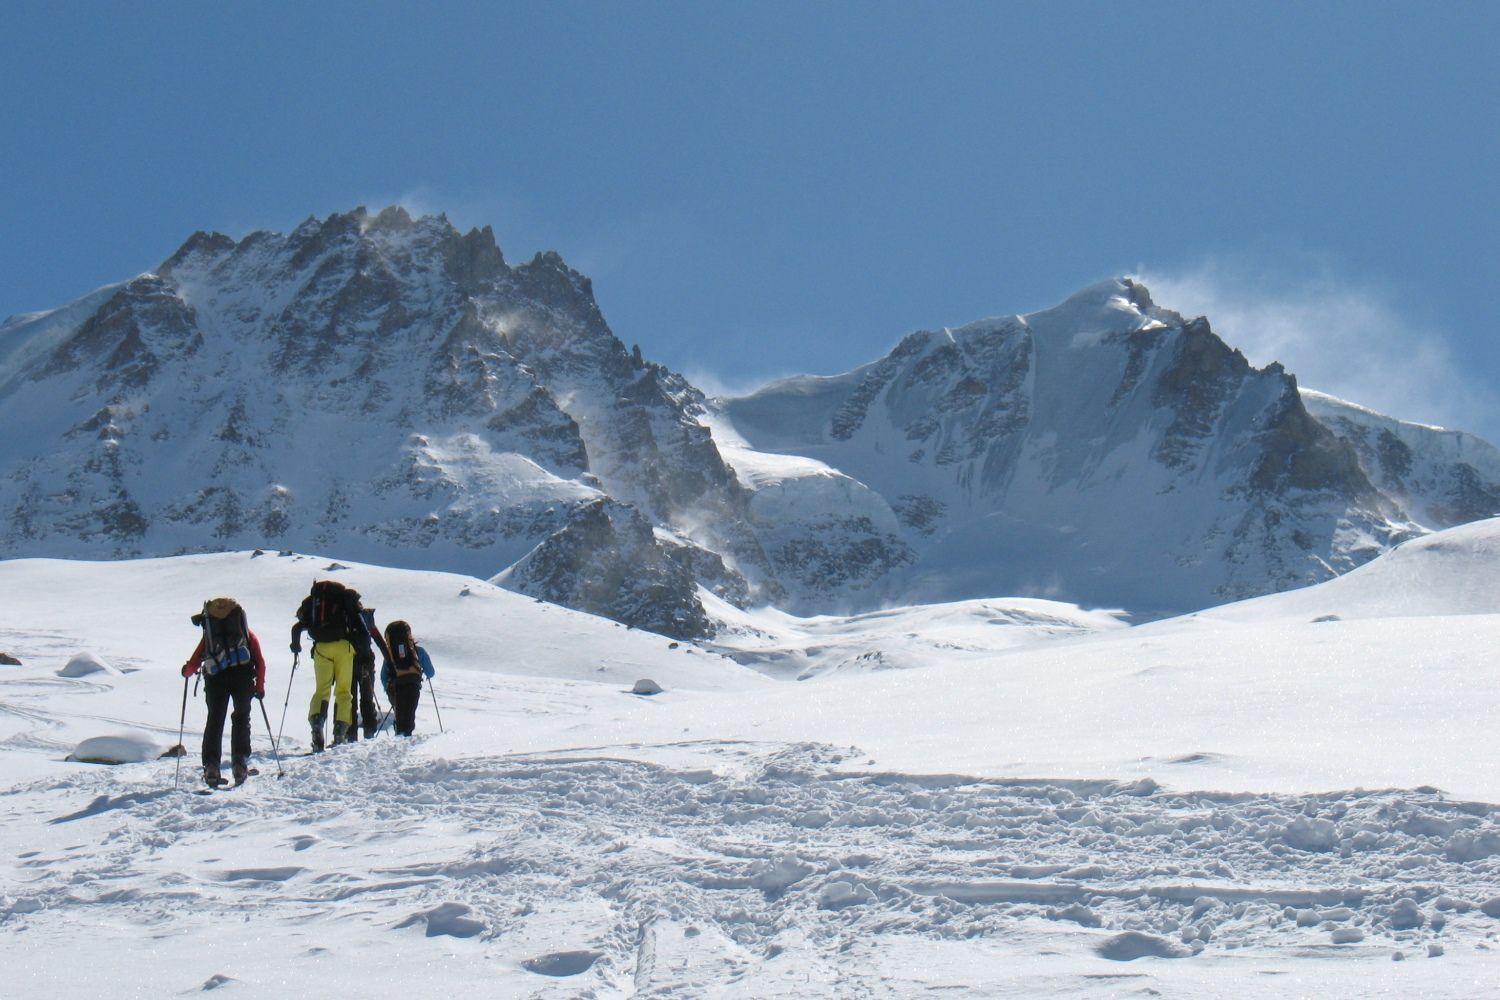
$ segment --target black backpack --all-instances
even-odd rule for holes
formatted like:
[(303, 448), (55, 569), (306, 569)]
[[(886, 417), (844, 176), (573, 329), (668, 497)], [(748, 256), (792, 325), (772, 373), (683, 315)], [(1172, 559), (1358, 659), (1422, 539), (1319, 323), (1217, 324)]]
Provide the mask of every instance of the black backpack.
[(226, 668), (251, 662), (252, 657), (248, 645), (248, 627), (243, 609), (234, 599), (222, 597), (206, 601), (201, 613), (193, 616), (192, 621), (202, 627), (204, 638), (200, 667), (206, 674), (213, 675)]
[(390, 653), (394, 681), (421, 681), (422, 670), (416, 644), (412, 637), (409, 624), (403, 621), (392, 621), (387, 626), (385, 632), (386, 643)]
[[(350, 614), (350, 599), (352, 592), (342, 584), (335, 581), (316, 581), (299, 609), (297, 617), (315, 642), (332, 642), (348, 638), (351, 630), (351, 619), (357, 617)], [(356, 606), (358, 598), (354, 595)]]

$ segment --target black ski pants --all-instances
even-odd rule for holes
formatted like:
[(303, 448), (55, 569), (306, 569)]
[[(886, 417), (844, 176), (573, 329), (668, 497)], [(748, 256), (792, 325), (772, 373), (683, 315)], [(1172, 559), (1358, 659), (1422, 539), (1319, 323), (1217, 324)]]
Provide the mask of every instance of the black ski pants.
[(255, 666), (251, 663), (226, 668), (205, 678), (204, 688), (207, 710), (201, 758), (205, 767), (220, 768), (223, 731), (226, 713), (232, 700), (234, 708), (230, 714), (232, 758), (246, 759), (251, 751), (251, 715), (255, 684)]
[(375, 683), (373, 659), (366, 660), (357, 656), (353, 676), (353, 705), (352, 728), (359, 728), (362, 722), (363, 733), (366, 739), (373, 738), (380, 720), (375, 703)]
[(394, 717), (394, 729), (397, 736), (411, 736), (414, 730), (416, 713), (422, 690), (421, 679), (393, 681), (388, 690), (392, 705)]

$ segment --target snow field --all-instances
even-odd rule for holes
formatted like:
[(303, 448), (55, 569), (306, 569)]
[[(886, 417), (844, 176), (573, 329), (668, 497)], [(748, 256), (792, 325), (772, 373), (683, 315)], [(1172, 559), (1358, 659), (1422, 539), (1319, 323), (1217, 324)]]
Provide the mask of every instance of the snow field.
[[(663, 639), (509, 594), (468, 578), (247, 552), (105, 565), (42, 560), (0, 561), (0, 648), (23, 662), (0, 670), (0, 961), (21, 996), (150, 997), (223, 988), (259, 995), (467, 992), (522, 997), (1082, 996), (1493, 997), (1500, 972), (1500, 784), (1490, 749), (1500, 709), (1500, 617), (1488, 608), (1500, 527), (1491, 521), (1415, 543), (1329, 585), (1137, 628), (1062, 604), (997, 600), (818, 620), (749, 613), (713, 648)], [(242, 789), (193, 796), (203, 702), (187, 704), (185, 760), (151, 759), (176, 740), (183, 685), (175, 670), (198, 636), (186, 619), (208, 595), (241, 599), (271, 661), (266, 706), (275, 725), (287, 697), (286, 748), (301, 748), (310, 670), (290, 676), (284, 625), (311, 579), (329, 574), (353, 584), (387, 617), (408, 617), (434, 653), (444, 733), (425, 694), (413, 742), (386, 737), (275, 765), (258, 708), (252, 720), (259, 774)], [(91, 745), (135, 762), (109, 768), (64, 760)], [(652, 697), (628, 693), (644, 678), (664, 688)]]
[[(268, 990), (280, 975), (304, 984), (333, 978), (391, 946), (420, 965), (449, 955), (461, 960), (459, 982), (481, 975), (502, 996), (799, 996), (808, 981), (836, 982), (835, 995), (910, 995), (885, 971), (848, 960), (849, 949), (895, 939), (908, 948), (1006, 939), (1042, 928), (1084, 957), (1067, 980), (1079, 991), (1122, 961), (1245, 953), (1264, 969), (1293, 969), (1304, 959), (1455, 957), (1490, 964), (1498, 922), (1481, 908), (1500, 895), (1500, 809), (1420, 792), (1339, 793), (1305, 796), (1170, 794), (1146, 783), (983, 780), (842, 771), (850, 751), (817, 745), (738, 745), (709, 741), (678, 748), (724, 767), (668, 767), (600, 752), (455, 759), (437, 755), (453, 737), (383, 739), (291, 761), (282, 781), (267, 754), (247, 787), (202, 798), (172, 791), (170, 761), (90, 772), (63, 785), (43, 781), (7, 797), (7, 830), (26, 820), (61, 832), (55, 848), (10, 853), (19, 882), (0, 903), (23, 972), (58, 995), (85, 995), (100, 973), (84, 965), (58, 969), (27, 957), (55, 954), (86, 920), (101, 947), (132, 941), (173, 942), (173, 962), (150, 978), (160, 996), (217, 980)], [(965, 985), (975, 996), (1024, 988), (1014, 970), (996, 964)], [(226, 934), (275, 942), (274, 949), (199, 947)], [(383, 985), (421, 980), (379, 958)], [(1174, 974), (1150, 965), (1146, 977), (1172, 983)]]

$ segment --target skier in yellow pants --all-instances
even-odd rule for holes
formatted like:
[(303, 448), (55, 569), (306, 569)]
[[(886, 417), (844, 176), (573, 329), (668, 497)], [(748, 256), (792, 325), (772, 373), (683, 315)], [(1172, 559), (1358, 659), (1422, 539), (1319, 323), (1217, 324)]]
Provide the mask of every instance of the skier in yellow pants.
[(312, 654), (315, 676), (315, 691), (309, 705), (309, 719), (313, 752), (322, 752), (330, 698), (334, 700), (333, 746), (358, 736), (353, 724), (352, 689), (356, 652), (369, 652), (371, 640), (370, 631), (363, 618), (360, 597), (357, 592), (334, 581), (317, 581), (299, 607), (291, 638), (291, 650), (300, 654), (302, 633), (306, 631), (314, 641)]
[(309, 706), (309, 719), (321, 733), (328, 710), (331, 687), (334, 701), (333, 745), (344, 743), (353, 724), (352, 688), (354, 665), (354, 648), (348, 640), (339, 640), (331, 642), (317, 642), (311, 647), (315, 678), (315, 690)]

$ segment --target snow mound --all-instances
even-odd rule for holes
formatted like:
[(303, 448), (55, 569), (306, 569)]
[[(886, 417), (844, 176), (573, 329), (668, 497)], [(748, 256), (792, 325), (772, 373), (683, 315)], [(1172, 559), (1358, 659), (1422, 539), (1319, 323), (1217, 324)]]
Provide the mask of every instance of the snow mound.
[(121, 676), (122, 672), (92, 652), (84, 652), (76, 655), (70, 659), (66, 665), (56, 673), (59, 677), (76, 678), (99, 674), (104, 674), (114, 676)]
[(162, 755), (163, 747), (152, 738), (143, 733), (120, 733), (86, 739), (77, 745), (66, 760), (79, 762), (113, 764), (138, 763), (154, 760)]
[(1190, 951), (1162, 937), (1135, 931), (1130, 931), (1108, 937), (1095, 950), (1101, 957), (1114, 961), (1131, 961), (1145, 957), (1178, 958), (1189, 956)]

